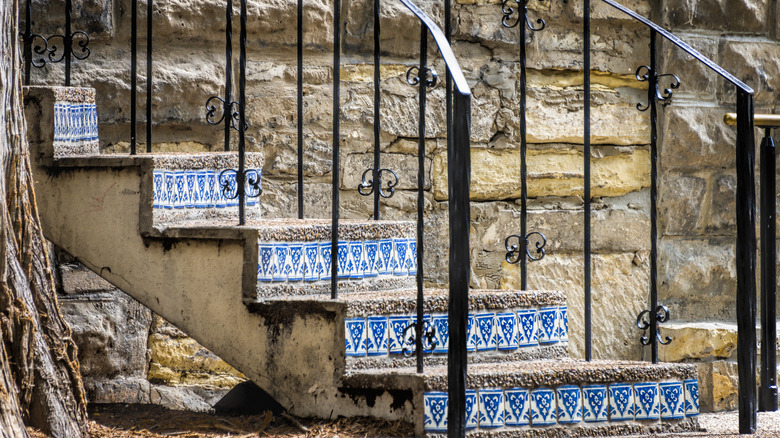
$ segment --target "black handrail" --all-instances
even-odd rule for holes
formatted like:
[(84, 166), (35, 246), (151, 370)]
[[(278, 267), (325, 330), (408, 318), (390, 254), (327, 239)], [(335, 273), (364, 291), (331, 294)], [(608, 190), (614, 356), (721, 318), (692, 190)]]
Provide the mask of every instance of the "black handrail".
[[(435, 23), (413, 3), (409, 0), (399, 0), (422, 22), (424, 38), (426, 28), (436, 43), (447, 68), (447, 74), (455, 85), (453, 96), (447, 96), (447, 103), (452, 102), (452, 119), (447, 120), (448, 130), (448, 176), (450, 249), (449, 254), (449, 305), (448, 320), (450, 337), (448, 355), (448, 436), (453, 437), (465, 436), (467, 353), (466, 349), (470, 266), (469, 251), (469, 229), (470, 215), (469, 198), (470, 176), (470, 158), (471, 92), (468, 84), (455, 58), (447, 37)], [(419, 73), (421, 90), (425, 88), (426, 75), (421, 64)], [(423, 308), (418, 294), (418, 309)], [(417, 354), (421, 356), (422, 350), (417, 348)]]

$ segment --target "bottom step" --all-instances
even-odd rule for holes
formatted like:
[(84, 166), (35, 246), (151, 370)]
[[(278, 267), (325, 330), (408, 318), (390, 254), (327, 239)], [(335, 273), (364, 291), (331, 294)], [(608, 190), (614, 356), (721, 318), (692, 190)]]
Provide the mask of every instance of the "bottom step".
[[(549, 360), (469, 365), (468, 370), (466, 404), (466, 424), (472, 436), (606, 436), (701, 430), (695, 417), (698, 413), (698, 385), (695, 366), (682, 364), (651, 364), (640, 362)], [(414, 369), (404, 368), (354, 371), (347, 376), (345, 384), (352, 387), (380, 387), (398, 389), (410, 389), (416, 392), (415, 405), (418, 410), (421, 402), (425, 413), (415, 415), (418, 433), (434, 434), (446, 432), (448, 411), (447, 370), (445, 366), (427, 367), (424, 374), (416, 374)]]

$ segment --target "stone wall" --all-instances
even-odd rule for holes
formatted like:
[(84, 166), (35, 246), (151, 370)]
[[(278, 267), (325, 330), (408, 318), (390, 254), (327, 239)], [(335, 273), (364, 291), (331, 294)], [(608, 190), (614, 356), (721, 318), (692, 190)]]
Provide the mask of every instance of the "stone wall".
[[(680, 75), (683, 85), (661, 116), (659, 289), (662, 303), (670, 306), (674, 323), (664, 327), (676, 340), (660, 350), (664, 360), (701, 361), (703, 407), (714, 409), (733, 408), (727, 400), (734, 391), (714, 381), (734, 383), (733, 348), (723, 346), (688, 353), (683, 346), (708, 345), (691, 339), (694, 333), (714, 345), (718, 339), (733, 339), (735, 275), (734, 256), (734, 130), (721, 122), (724, 111), (733, 109), (734, 91), (668, 44), (661, 45), (664, 70)], [(647, 307), (649, 276), (649, 114), (637, 111), (635, 104), (646, 101), (646, 84), (635, 79), (636, 67), (649, 63), (649, 31), (597, 0), (593, 12), (592, 214), (594, 358), (646, 359), (635, 324), (636, 315)], [(547, 28), (528, 37), (529, 230), (547, 235), (547, 257), (528, 265), (529, 288), (565, 290), (571, 310), (571, 354), (582, 356), (583, 290), (582, 1), (529, 1), (532, 17), (545, 19)], [(472, 286), (516, 289), (520, 283), (520, 268), (505, 262), (504, 238), (519, 231), (519, 183), (518, 30), (502, 28), (500, 4), (493, 0), (459, 0), (453, 10), (454, 51), (473, 90), (472, 123)], [(160, 0), (154, 3), (154, 150), (221, 150), (223, 131), (205, 123), (205, 100), (223, 89), (224, 12), (221, 1)], [(290, 217), (296, 194), (295, 4), (292, 0), (249, 1), (247, 87), (248, 149), (265, 153), (263, 208), (265, 217)], [(676, 30), (683, 38), (757, 88), (757, 110), (773, 111), (779, 100), (771, 92), (780, 85), (777, 0), (658, 1), (628, 0), (625, 5)], [(405, 70), (416, 62), (419, 26), (399, 2), (382, 3), (382, 165), (398, 172), (401, 181), (394, 197), (383, 202), (383, 219), (415, 218), (417, 107), (416, 90), (405, 83)], [(372, 199), (360, 196), (356, 189), (372, 148), (372, 40), (371, 1), (344, 0), (341, 80), (341, 215), (347, 218), (370, 218)], [(91, 34), (92, 57), (74, 65), (74, 84), (97, 88), (102, 150), (127, 152), (129, 133), (129, 0), (87, 0), (77, 8), (75, 22)], [(330, 217), (332, 61), (332, 3), (306, 1), (304, 40), (305, 209), (307, 217)], [(447, 274), (447, 182), (441, 85), (428, 96), (425, 200), (426, 282), (445, 283)], [(61, 67), (34, 73), (34, 81), (61, 81)], [(441, 23), (441, 2), (421, 1), (423, 9)], [(437, 72), (444, 73), (441, 61), (431, 52)], [(145, 26), (140, 25), (140, 48), (145, 47)], [(146, 3), (140, 2), (139, 19), (145, 20)], [(139, 98), (139, 113), (143, 120), (144, 98)], [(145, 72), (143, 50), (138, 71)], [(39, 11), (50, 2), (35, 3)], [(139, 125), (140, 142), (146, 127)], [(53, 20), (55, 7), (45, 20)]]

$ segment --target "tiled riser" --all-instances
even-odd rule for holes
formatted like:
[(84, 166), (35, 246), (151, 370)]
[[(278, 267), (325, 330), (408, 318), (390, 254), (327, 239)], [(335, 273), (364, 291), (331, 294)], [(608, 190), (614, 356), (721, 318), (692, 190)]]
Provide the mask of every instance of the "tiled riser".
[(96, 103), (80, 103), (56, 102), (54, 106), (54, 142), (62, 142), (77, 143), (98, 140), (98, 123)]
[[(505, 427), (568, 425), (580, 423), (595, 423), (643, 420), (669, 420), (695, 416), (699, 414), (698, 385), (697, 380), (636, 383), (621, 383), (606, 385), (566, 385), (551, 389), (543, 388), (530, 390), (525, 388), (468, 390), (466, 396), (466, 407), (467, 429), (493, 429)], [(448, 403), (446, 392), (426, 392), (424, 396), (425, 430), (429, 432), (446, 432)]]
[[(513, 351), (521, 348), (534, 347), (568, 341), (568, 327), (567, 308), (563, 306), (527, 309), (492, 312), (483, 312), (469, 315), (467, 334), (467, 350), (483, 352), (490, 351)], [(345, 352), (347, 356), (379, 356), (391, 354), (403, 354), (405, 349), (409, 352), (414, 351), (413, 328), (404, 336), (404, 329), (416, 321), (416, 316), (402, 315), (393, 316), (372, 316), (365, 318), (350, 318), (345, 320)], [(435, 346), (424, 340), (424, 353), (447, 353), (449, 341), (448, 315), (444, 314), (424, 315), (424, 331), (429, 332), (432, 326), (435, 331)]]
[[(339, 241), (338, 247), (337, 274), (339, 279), (358, 279), (396, 276), (400, 277), (417, 275), (417, 252), (415, 239), (397, 238), (390, 239), (359, 241)], [(332, 273), (332, 241), (313, 242), (271, 243), (259, 242), (258, 265), (257, 279), (261, 282), (284, 282), (330, 280)]]
[[(153, 175), (153, 208), (164, 209), (203, 208), (222, 208), (238, 206), (238, 198), (229, 199), (220, 185), (220, 174), (223, 170), (154, 170)], [(235, 172), (228, 172), (222, 180), (227, 182), (229, 188), (228, 192), (235, 194), (237, 185)], [(247, 194), (246, 205), (251, 206), (257, 205), (256, 190), (247, 184), (246, 189)]]

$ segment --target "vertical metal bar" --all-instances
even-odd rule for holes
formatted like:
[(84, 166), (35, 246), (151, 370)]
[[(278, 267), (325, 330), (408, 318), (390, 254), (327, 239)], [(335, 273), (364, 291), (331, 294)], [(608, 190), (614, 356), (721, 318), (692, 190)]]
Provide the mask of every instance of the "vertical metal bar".
[(239, 204), (239, 225), (245, 225), (245, 206), (246, 202), (245, 189), (245, 142), (246, 120), (246, 95), (245, 91), (246, 75), (246, 31), (247, 13), (246, 0), (240, 0), (240, 48), (239, 71), (239, 130), (237, 188)]
[(469, 275), (470, 271), (469, 248), (469, 233), (470, 211), (469, 201), (470, 171), (470, 95), (463, 95), (456, 91), (454, 98), (454, 112), (452, 128), (453, 140), (448, 148), (449, 208), (449, 237), (450, 241), (449, 268), (449, 319), (450, 341), (448, 352), (448, 437), (453, 438), (465, 438), (466, 417), (465, 413), (467, 362), (467, 351), (466, 347), (468, 314)]
[[(453, 119), (453, 97), (452, 78), (448, 69), (445, 69), (445, 93), (446, 115), (447, 145), (448, 151), (452, 145), (453, 129), (452, 125)], [(451, 0), (445, 0), (444, 5), (444, 30), (447, 41), (451, 44)]]
[(297, 179), (297, 188), (298, 216), (299, 220), (304, 218), (304, 210), (303, 197), (304, 193), (303, 182), (303, 148), (304, 144), (303, 133), (303, 31), (302, 27), (303, 23), (303, 0), (297, 0), (297, 120), (298, 124), (297, 129), (297, 152), (298, 156)]
[(428, 48), (427, 41), (427, 28), (421, 22), (420, 45), (420, 64), (418, 72), (419, 80), (418, 154), (417, 225), (417, 238), (418, 252), (417, 256), (418, 266), (416, 275), (417, 295), (417, 318), (416, 333), (417, 373), (423, 373), (423, 348), (424, 318), (423, 273), (423, 267), (421, 262), (423, 254), (423, 218), (424, 196), (424, 175), (425, 141), (426, 132), (425, 127), (425, 114), (427, 99), (427, 52)]
[[(584, 144), (583, 152), (584, 160), (584, 304), (585, 358), (588, 362), (592, 359), (591, 342), (591, 245), (590, 237), (591, 227), (590, 153), (591, 145), (591, 87), (590, 70), (591, 66), (590, 47), (590, 0), (584, 0), (583, 4), (584, 30), (583, 28), (584, 51)], [(525, 258), (525, 253), (520, 255)]]
[(148, 153), (152, 151), (152, 91), (153, 87), (152, 76), (152, 53), (153, 49), (152, 44), (153, 0), (147, 0), (147, 39), (146, 80), (147, 84), (146, 107), (146, 152)]
[(379, 0), (374, 0), (374, 68), (374, 155), (373, 176), (374, 188), (373, 186), (374, 208), (374, 220), (380, 220), (380, 206), (381, 176), (380, 167), (381, 163), (380, 156), (380, 125), (381, 127), (380, 112), (381, 95), (380, 84), (381, 76), (380, 67), (380, 4)]
[(331, 298), (336, 299), (338, 295), (338, 272), (337, 267), (338, 263), (338, 230), (339, 208), (339, 144), (340, 82), (340, 49), (341, 29), (340, 25), (341, 5), (341, 0), (334, 0), (334, 50), (333, 73), (333, 108), (332, 113), (333, 121), (333, 168), (332, 173), (333, 177), (332, 182), (332, 229)]
[(651, 28), (650, 39), (650, 54), (651, 58), (648, 89), (648, 102), (650, 106), (651, 150), (651, 178), (650, 197), (651, 243), (650, 266), (650, 310), (649, 315), (650, 325), (651, 358), (653, 363), (658, 363), (658, 320), (656, 310), (658, 306), (657, 293), (657, 96), (656, 92), (658, 84), (657, 41), (657, 32)]
[(24, 84), (29, 86), (31, 77), (32, 55), (32, 39), (31, 22), (32, 0), (27, 0), (25, 7), (25, 19), (24, 48)]
[(132, 0), (131, 5), (131, 66), (130, 79), (131, 83), (130, 100), (131, 124), (130, 141), (130, 154), (134, 156), (137, 152), (137, 67), (137, 8), (138, 10), (137, 0)]
[(526, 158), (527, 150), (527, 131), (526, 108), (527, 79), (526, 70), (526, 23), (521, 19), (519, 24), (520, 32), (520, 64), (521, 68), (520, 77), (520, 119), (521, 143), (520, 147), (521, 159), (520, 167), (521, 179), (521, 230), (520, 247), (521, 285), (521, 290), (527, 290), (527, 260), (526, 256), (527, 250), (527, 166), (527, 162)]
[(755, 179), (754, 170), (755, 160), (753, 95), (737, 87), (737, 126), (736, 159), (737, 188), (736, 193), (736, 209), (737, 229), (736, 252), (737, 284), (736, 310), (738, 329), (737, 355), (738, 361), (738, 377), (739, 433), (744, 434), (755, 433), (757, 420), (756, 407), (756, 287), (755, 282), (756, 268), (755, 203)]
[(65, 86), (71, 86), (71, 73), (72, 51), (72, 45), (73, 41), (71, 25), (72, 13), (72, 0), (65, 0), (65, 21), (64, 40), (65, 72)]
[(760, 176), (761, 180), (760, 193), (760, 207), (761, 297), (761, 382), (759, 392), (759, 410), (765, 412), (778, 410), (778, 392), (776, 374), (776, 263), (776, 204), (775, 200), (776, 180), (776, 166), (775, 145), (771, 135), (771, 129), (767, 128), (761, 146)]
[(232, 111), (232, 36), (233, 5), (232, 0), (227, 0), (226, 9), (226, 54), (225, 77), (225, 93), (224, 114), (225, 120), (224, 147), (225, 151), (230, 151), (230, 130), (233, 122)]

